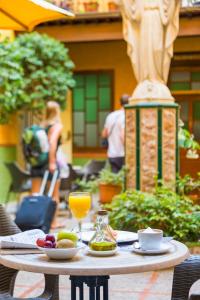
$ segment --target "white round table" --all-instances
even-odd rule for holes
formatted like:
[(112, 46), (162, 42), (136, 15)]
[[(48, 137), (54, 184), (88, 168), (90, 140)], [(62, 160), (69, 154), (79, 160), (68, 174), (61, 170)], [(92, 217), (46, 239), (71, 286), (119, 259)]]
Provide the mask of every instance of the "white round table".
[[(172, 246), (170, 251), (168, 253), (160, 255), (144, 255), (136, 254), (130, 251), (130, 246), (122, 247), (116, 255), (108, 257), (95, 257), (87, 254), (85, 249), (72, 259), (68, 261), (54, 261), (47, 258), (45, 254), (8, 255), (0, 255), (0, 263), (8, 267), (19, 270), (24, 271), (39, 273), (62, 275), (70, 275), (70, 279), (72, 280), (72, 300), (76, 299), (75, 291), (77, 286), (83, 291), (81, 284), (86, 283), (90, 288), (90, 299), (94, 299), (100, 300), (100, 286), (104, 286), (104, 300), (108, 300), (108, 283), (109, 275), (114, 275), (127, 274), (139, 272), (145, 272), (169, 268), (178, 264), (185, 260), (189, 255), (189, 249), (183, 244), (176, 241), (171, 241)], [(97, 295), (95, 299), (95, 293)]]

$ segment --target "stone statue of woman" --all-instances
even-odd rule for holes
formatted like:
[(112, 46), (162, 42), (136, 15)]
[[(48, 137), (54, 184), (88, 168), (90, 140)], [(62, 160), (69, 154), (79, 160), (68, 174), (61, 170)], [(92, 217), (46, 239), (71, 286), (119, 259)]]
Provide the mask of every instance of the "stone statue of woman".
[(136, 100), (144, 99), (149, 100), (171, 100), (173, 99), (169, 90), (166, 85), (168, 77), (171, 59), (173, 55), (173, 43), (178, 33), (179, 27), (179, 20), (180, 0), (115, 0), (121, 9), (123, 20), (123, 31), (124, 37), (128, 44), (128, 54), (131, 60), (135, 76), (138, 82), (138, 85), (133, 94), (132, 98)]

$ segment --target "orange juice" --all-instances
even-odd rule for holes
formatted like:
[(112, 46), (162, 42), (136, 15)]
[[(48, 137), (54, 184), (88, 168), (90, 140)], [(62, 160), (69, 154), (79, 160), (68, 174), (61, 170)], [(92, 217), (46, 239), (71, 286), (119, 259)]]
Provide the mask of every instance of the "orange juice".
[(74, 217), (78, 219), (82, 219), (86, 217), (90, 209), (91, 205), (91, 197), (89, 193), (71, 193), (69, 196), (69, 207), (71, 210)]

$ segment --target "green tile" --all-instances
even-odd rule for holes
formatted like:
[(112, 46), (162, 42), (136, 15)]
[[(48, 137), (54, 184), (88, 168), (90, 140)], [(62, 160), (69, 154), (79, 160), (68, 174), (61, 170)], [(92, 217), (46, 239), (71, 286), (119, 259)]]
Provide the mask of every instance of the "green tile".
[(98, 142), (97, 127), (97, 125), (95, 124), (87, 124), (86, 127), (86, 146), (89, 147), (96, 147)]
[(78, 88), (76, 87), (73, 91), (73, 110), (76, 111), (83, 111), (84, 109), (84, 89), (82, 88)]
[(194, 90), (200, 90), (200, 81), (195, 81), (197, 82), (192, 82), (191, 85), (191, 89)]
[(86, 122), (89, 123), (96, 123), (97, 121), (97, 101), (92, 101), (88, 100), (86, 103)]
[(99, 121), (99, 132), (100, 134), (104, 126), (105, 122), (105, 120), (107, 116), (110, 112), (108, 111), (102, 111), (104, 112), (99, 112), (99, 119), (98, 117)]
[(111, 83), (111, 75), (109, 74), (103, 73), (99, 75), (99, 85), (110, 85)]
[(171, 90), (175, 91), (178, 90), (188, 90), (192, 89), (190, 87), (190, 83), (188, 82), (177, 82), (175, 83), (175, 82), (170, 84), (172, 85), (170, 86)]
[(100, 110), (110, 110), (111, 106), (111, 89), (108, 87), (104, 87), (103, 89), (103, 87), (99, 89), (99, 103), (100, 101), (99, 106)]
[(76, 74), (75, 73), (74, 78), (76, 82), (76, 87), (82, 87), (84, 84), (84, 74)]
[(200, 119), (198, 120), (193, 122), (193, 133), (196, 140), (200, 141)]
[(73, 138), (73, 142), (74, 146), (79, 147), (83, 147), (84, 145), (84, 136), (74, 136)]
[(85, 123), (84, 112), (74, 112), (73, 115), (73, 132), (75, 135), (78, 134), (84, 134), (84, 125)]
[(180, 115), (181, 119), (186, 120), (188, 121), (189, 117), (189, 102), (187, 101), (181, 101), (179, 102), (180, 106)]
[[(196, 122), (196, 120), (200, 120), (200, 101), (195, 101), (193, 104), (193, 118)], [(199, 129), (200, 131), (200, 128)]]
[(190, 72), (183, 71), (185, 72), (172, 72), (170, 78), (172, 82), (182, 81), (186, 82), (190, 81)]
[(86, 97), (89, 98), (93, 98), (97, 97), (97, 75), (89, 74), (91, 75), (86, 75)]
[(189, 122), (182, 119), (182, 120), (184, 124), (183, 128), (187, 129), (188, 131), (189, 127)]
[(192, 72), (191, 75), (192, 82), (193, 80), (196, 81), (200, 80), (200, 72)]

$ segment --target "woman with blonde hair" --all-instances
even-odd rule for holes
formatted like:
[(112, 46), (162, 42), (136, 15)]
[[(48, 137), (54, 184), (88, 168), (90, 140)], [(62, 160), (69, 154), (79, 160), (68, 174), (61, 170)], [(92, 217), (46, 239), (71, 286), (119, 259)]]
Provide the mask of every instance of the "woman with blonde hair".
[[(51, 179), (54, 172), (58, 167), (56, 157), (58, 148), (61, 142), (61, 134), (63, 126), (62, 125), (60, 115), (60, 108), (59, 104), (53, 101), (50, 101), (47, 103), (45, 119), (40, 126), (44, 127), (48, 137), (49, 147), (49, 152), (48, 163), (41, 167), (32, 167), (31, 171), (32, 181), (32, 193), (38, 193), (41, 185), (42, 179), (46, 170), (49, 170), (50, 174), (49, 179)], [(59, 174), (58, 177), (53, 194), (53, 198), (59, 205), (59, 189), (60, 185)], [(51, 227), (57, 228), (55, 227), (60, 227), (57, 223), (55, 219)]]

